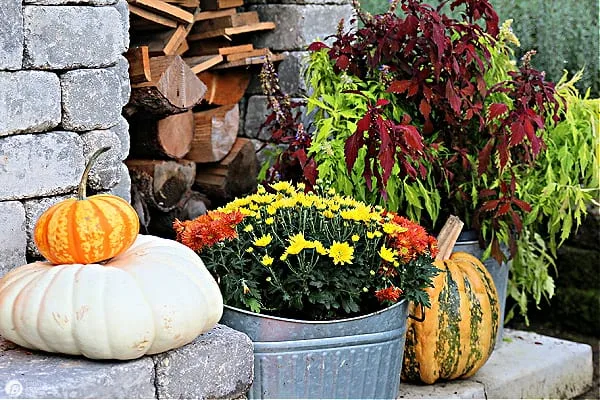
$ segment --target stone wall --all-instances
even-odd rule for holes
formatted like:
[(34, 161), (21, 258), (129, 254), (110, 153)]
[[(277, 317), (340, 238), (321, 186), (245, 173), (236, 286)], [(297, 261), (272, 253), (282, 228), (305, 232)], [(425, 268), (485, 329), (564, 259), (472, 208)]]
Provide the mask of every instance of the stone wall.
[(3, 0), (0, 14), (0, 275), (39, 256), (32, 240), (32, 232), (36, 221), (43, 211), (60, 200), (73, 196), (89, 155), (101, 146), (110, 145), (112, 150), (101, 156), (88, 181), (88, 193), (109, 192), (129, 199), (130, 176), (123, 162), (129, 151), (128, 125), (121, 115), (122, 107), (127, 103), (130, 91), (127, 60), (122, 56), (129, 46), (127, 0)]
[[(274, 21), (278, 27), (273, 31), (253, 36), (253, 43), (256, 48), (268, 47), (275, 53), (283, 53), (287, 58), (277, 66), (282, 89), (293, 98), (299, 98), (306, 93), (306, 87), (302, 78), (303, 62), (308, 53), (306, 50), (309, 44), (316, 40), (322, 40), (336, 32), (340, 20), (344, 19), (348, 24), (353, 14), (352, 7), (349, 0), (278, 0), (274, 1), (258, 0), (245, 0), (247, 10), (257, 10), (261, 21)], [(246, 95), (240, 104), (240, 136), (251, 138), (258, 149), (267, 138), (265, 131), (259, 136), (259, 128), (264, 121), (267, 114), (267, 102), (262, 92), (257, 72), (252, 78)], [(263, 158), (259, 155), (259, 161)]]

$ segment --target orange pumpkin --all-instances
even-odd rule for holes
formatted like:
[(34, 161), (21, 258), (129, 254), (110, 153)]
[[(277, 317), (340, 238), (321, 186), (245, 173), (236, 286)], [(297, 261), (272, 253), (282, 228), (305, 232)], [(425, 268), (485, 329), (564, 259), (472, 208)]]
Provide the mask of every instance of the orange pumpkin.
[(34, 231), (34, 240), (41, 254), (49, 261), (54, 264), (87, 264), (100, 262), (111, 258), (123, 252), (131, 246), (136, 239), (139, 229), (139, 221), (136, 211), (123, 199), (113, 195), (103, 194), (86, 197), (86, 188), (89, 172), (98, 157), (110, 148), (104, 147), (95, 152), (91, 157), (84, 171), (78, 190), (77, 198), (70, 199), (57, 203), (44, 212), (37, 222)]

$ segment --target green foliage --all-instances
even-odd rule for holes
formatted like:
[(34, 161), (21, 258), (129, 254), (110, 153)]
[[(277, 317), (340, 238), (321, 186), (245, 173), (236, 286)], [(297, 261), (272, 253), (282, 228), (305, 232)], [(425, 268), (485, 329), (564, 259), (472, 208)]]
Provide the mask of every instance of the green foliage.
[[(585, 67), (583, 75), (577, 86), (580, 91), (591, 88), (591, 97), (600, 96), (599, 29), (598, 23), (599, 5), (598, 0), (573, 0), (569, 1), (559, 0), (490, 0), (502, 20), (514, 19), (513, 29), (522, 42), (521, 50), (516, 55), (520, 58), (529, 49), (538, 50), (538, 56), (533, 60), (533, 64), (537, 69), (546, 71), (548, 79), (557, 82), (565, 69), (572, 75)], [(371, 13), (381, 13), (387, 11), (388, 0), (362, 0), (361, 5)], [(438, 0), (430, 0), (429, 4), (437, 4)]]

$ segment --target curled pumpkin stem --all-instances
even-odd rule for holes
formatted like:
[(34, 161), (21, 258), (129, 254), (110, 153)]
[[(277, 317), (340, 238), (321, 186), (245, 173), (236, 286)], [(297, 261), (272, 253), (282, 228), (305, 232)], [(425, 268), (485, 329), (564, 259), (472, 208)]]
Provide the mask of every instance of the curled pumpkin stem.
[(91, 169), (99, 157), (101, 155), (111, 149), (111, 147), (107, 146), (99, 149), (94, 152), (87, 163), (80, 182), (78, 188), (77, 196), (78, 200), (82, 200), (86, 199), (86, 190), (89, 173)]

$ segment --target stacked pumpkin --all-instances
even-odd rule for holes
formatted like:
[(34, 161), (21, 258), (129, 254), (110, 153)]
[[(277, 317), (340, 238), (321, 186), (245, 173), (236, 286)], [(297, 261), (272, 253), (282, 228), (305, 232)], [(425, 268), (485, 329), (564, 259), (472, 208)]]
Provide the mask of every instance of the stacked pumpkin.
[(223, 306), (220, 290), (201, 260), (193, 251), (177, 242), (152, 236), (138, 235), (139, 221), (135, 210), (124, 200), (116, 196), (104, 194), (86, 197), (87, 177), (94, 163), (108, 148), (102, 148), (90, 157), (79, 186), (77, 199), (69, 199), (54, 205), (41, 216), (35, 227), (34, 240), (40, 252), (49, 262), (36, 262), (13, 269), (0, 280), (0, 336), (29, 349), (85, 356), (94, 359), (134, 359), (146, 354), (155, 354), (179, 347), (190, 342), (200, 334), (211, 329), (221, 317)]
[(402, 377), (403, 380), (431, 384), (439, 380), (450, 380), (460, 378), (467, 378), (475, 374), (486, 362), (494, 349), (500, 319), (498, 295), (491, 276), (480, 260), (465, 252), (451, 253), (462, 228), (463, 224), (457, 217), (451, 217), (438, 236), (439, 253), (434, 264), (440, 271), (433, 282), (433, 287), (427, 290), (431, 300), (431, 307), (420, 321), (408, 320)]

